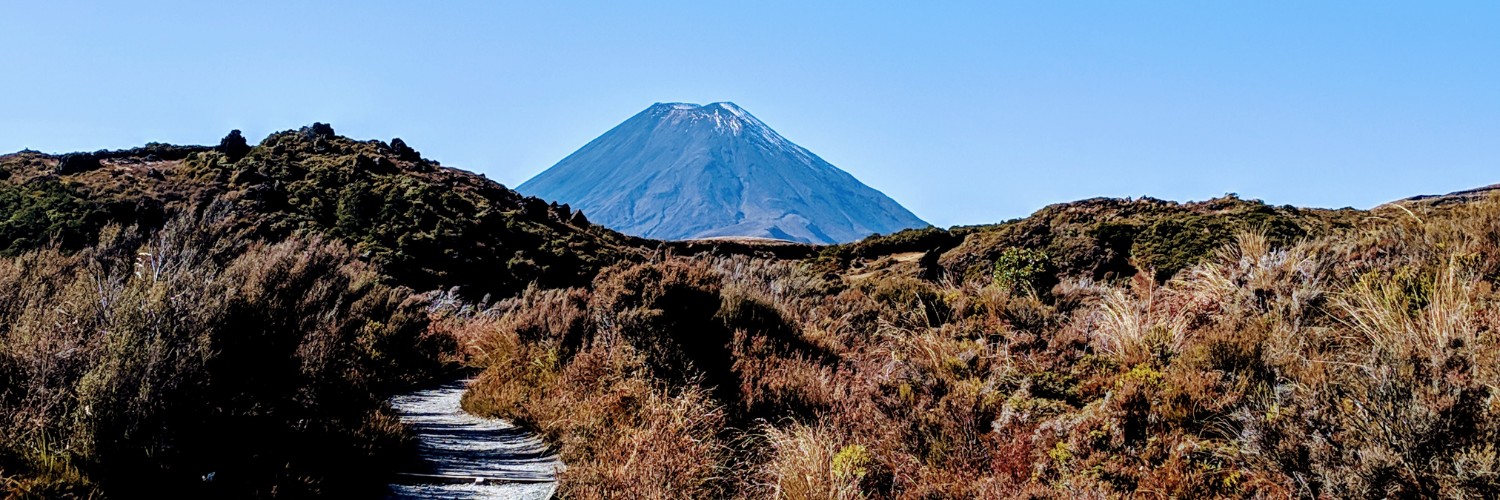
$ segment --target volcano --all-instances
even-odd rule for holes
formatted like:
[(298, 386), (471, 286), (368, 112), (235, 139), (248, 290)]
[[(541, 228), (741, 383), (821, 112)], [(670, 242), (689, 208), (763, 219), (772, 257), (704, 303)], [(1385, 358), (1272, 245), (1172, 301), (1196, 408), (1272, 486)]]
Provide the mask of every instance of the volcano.
[(590, 220), (630, 235), (669, 240), (739, 237), (765, 238), (822, 244), (840, 243), (929, 225), (887, 196), (790, 141), (735, 104), (724, 102), (708, 104), (658, 103), (633, 116), (517, 188), (522, 193), (569, 205), (584, 212)]

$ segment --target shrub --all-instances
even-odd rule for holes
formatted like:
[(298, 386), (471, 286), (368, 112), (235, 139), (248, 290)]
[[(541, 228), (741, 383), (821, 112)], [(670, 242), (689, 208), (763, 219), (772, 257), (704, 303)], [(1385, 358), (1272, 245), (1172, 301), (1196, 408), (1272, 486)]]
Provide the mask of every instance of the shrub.
[(993, 283), (996, 287), (1013, 292), (1045, 292), (1051, 287), (1049, 281), (1056, 281), (1050, 274), (1050, 263), (1045, 251), (1018, 247), (1012, 247), (1003, 251), (995, 262), (993, 276)]
[(232, 131), (222, 139), (217, 149), (221, 153), (222, 153), (231, 161), (237, 161), (250, 152), (251, 148), (246, 139), (242, 136), (240, 131), (236, 129)]
[(580, 352), (560, 362), (553, 351), (538, 351), (536, 347), (520, 342), (514, 331), (502, 326), (487, 333), (502, 340), (490, 340), (491, 345), (505, 344), (507, 349), (487, 352), (488, 366), (463, 399), (465, 408), (478, 414), (506, 416), (534, 426), (560, 448), (562, 460), (569, 465), (563, 476), (562, 496), (585, 498), (605, 498), (620, 495), (639, 498), (696, 498), (724, 496), (726, 486), (721, 471), (728, 459), (724, 446), (717, 437), (724, 424), (724, 410), (698, 387), (671, 389), (652, 382), (644, 358), (615, 332), (591, 338)]

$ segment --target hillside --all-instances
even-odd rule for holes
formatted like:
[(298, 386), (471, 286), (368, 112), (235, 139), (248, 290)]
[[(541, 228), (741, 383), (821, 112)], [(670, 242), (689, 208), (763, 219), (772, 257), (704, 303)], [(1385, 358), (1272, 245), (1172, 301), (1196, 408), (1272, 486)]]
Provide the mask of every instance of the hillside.
[(520, 195), (480, 175), (441, 166), (424, 158), (402, 141), (359, 141), (336, 135), (328, 125), (317, 124), (297, 130), (274, 133), (252, 148), (235, 131), (218, 147), (151, 145), (129, 150), (50, 155), (29, 151), (0, 156), (0, 213), (11, 214), (0, 223), (0, 254), (14, 254), (54, 242), (66, 249), (86, 246), (102, 227), (111, 224), (159, 227), (173, 214), (206, 212), (231, 219), (234, 227), (249, 237), (274, 241), (300, 233), (325, 234), (346, 242), (401, 284), (419, 290), (453, 286), (472, 296), (512, 294), (534, 281), (546, 287), (584, 284), (600, 266), (635, 250), (624, 236), (592, 224), (574, 210)]
[(1410, 205), (1435, 206), (1458, 203), (1477, 201), (1493, 196), (1500, 191), (1500, 184), (1478, 187), (1450, 193), (1437, 195), (1418, 195), (1391, 202), (1381, 206)]
[(658, 103), (623, 122), (517, 188), (521, 192), (569, 204), (584, 211), (594, 221), (628, 234), (663, 240), (726, 237), (754, 237), (823, 244), (853, 241), (871, 235), (929, 226), (893, 200), (790, 141), (735, 104), (726, 102), (709, 104)]

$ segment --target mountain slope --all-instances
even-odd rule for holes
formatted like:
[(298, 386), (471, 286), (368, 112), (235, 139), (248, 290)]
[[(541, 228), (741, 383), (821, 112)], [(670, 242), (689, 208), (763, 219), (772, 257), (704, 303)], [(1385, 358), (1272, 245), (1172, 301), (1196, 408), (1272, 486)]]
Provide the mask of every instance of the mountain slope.
[(1486, 186), (1437, 195), (1418, 195), (1383, 204), (1376, 208), (1388, 206), (1399, 206), (1417, 204), (1423, 204), (1433, 206), (1479, 201), (1493, 196), (1500, 191), (1500, 184)]
[(836, 243), (928, 225), (885, 195), (788, 140), (733, 103), (708, 104), (658, 103), (624, 122), (519, 187), (517, 191), (570, 205), (585, 212), (591, 220), (628, 234), (661, 239), (683, 239), (740, 236), (761, 237), (816, 243)]

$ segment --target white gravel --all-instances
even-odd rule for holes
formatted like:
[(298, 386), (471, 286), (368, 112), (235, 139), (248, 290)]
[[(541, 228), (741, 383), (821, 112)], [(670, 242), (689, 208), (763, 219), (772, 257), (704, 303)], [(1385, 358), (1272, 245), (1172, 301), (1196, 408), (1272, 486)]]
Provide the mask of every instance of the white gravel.
[[(564, 466), (538, 437), (504, 420), (480, 418), (463, 411), (459, 403), (469, 380), (460, 380), (437, 387), (392, 398), (392, 405), (402, 420), (413, 427), (419, 442), (419, 453), (430, 468), (404, 477), (400, 483), (391, 485), (389, 499), (429, 498), (442, 499), (550, 499), (556, 491), (556, 476)], [(475, 479), (482, 479), (484, 483), (476, 484)]]

